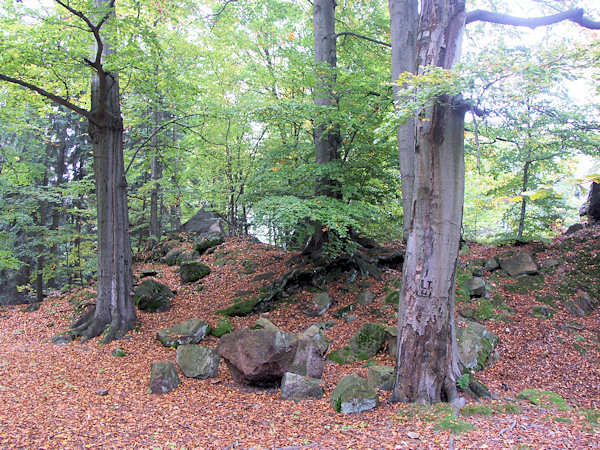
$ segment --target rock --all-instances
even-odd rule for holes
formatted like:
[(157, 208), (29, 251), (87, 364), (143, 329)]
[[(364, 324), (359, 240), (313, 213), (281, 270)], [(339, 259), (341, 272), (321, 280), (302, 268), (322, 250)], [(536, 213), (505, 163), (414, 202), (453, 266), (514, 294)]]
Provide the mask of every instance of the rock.
[(333, 390), (330, 397), (330, 405), (338, 412), (345, 414), (361, 412), (372, 409), (379, 405), (379, 399), (376, 391), (367, 384), (366, 380), (355, 374), (350, 374), (341, 379), (337, 386)]
[(390, 366), (373, 366), (368, 368), (367, 382), (370, 387), (375, 389), (379, 389), (387, 391), (391, 391), (393, 389), (394, 381), (394, 368)]
[(210, 333), (210, 325), (206, 322), (197, 318), (193, 318), (167, 329), (157, 331), (157, 339), (166, 347), (177, 347), (180, 345), (197, 344)]
[(500, 265), (496, 259), (491, 259), (487, 261), (486, 260), (484, 267), (484, 269), (490, 272), (494, 271), (500, 268)]
[(312, 317), (320, 316), (325, 313), (332, 303), (332, 299), (330, 295), (326, 292), (322, 292), (314, 297), (312, 300), (312, 307), (309, 313)]
[(126, 356), (126, 355), (125, 351), (121, 348), (115, 348), (111, 353), (112, 356), (115, 357), (122, 357)]
[(317, 327), (313, 325), (300, 335), (297, 341), (293, 359), (287, 371), (311, 378), (321, 378), (324, 369), (325, 361), (325, 355), (330, 345), (329, 341), (321, 330)]
[(282, 377), (281, 386), (281, 399), (296, 400), (307, 398), (321, 398), (324, 391), (322, 379), (314, 378), (310, 378), (290, 372), (286, 372)]
[(329, 353), (329, 359), (340, 364), (346, 364), (361, 360), (366, 360), (376, 355), (383, 346), (385, 342), (385, 327), (380, 324), (368, 322), (362, 325), (355, 335), (351, 337), (347, 346)]
[(558, 266), (560, 264), (557, 260), (553, 258), (549, 258), (540, 262), (539, 264), (541, 268), (550, 268)]
[(23, 309), (21, 311), (26, 313), (29, 312), (33, 312), (39, 310), (41, 305), (41, 302), (33, 302)]
[(575, 233), (584, 229), (584, 225), (580, 223), (576, 223), (568, 227), (566, 231), (565, 230), (565, 235), (570, 235)]
[(233, 331), (233, 325), (229, 319), (227, 318), (220, 318), (219, 322), (215, 328), (211, 330), (211, 334), (216, 337), (219, 338), (228, 333), (232, 331)]
[(64, 333), (62, 334), (58, 334), (54, 336), (50, 339), (50, 342), (56, 344), (67, 344), (73, 341), (74, 339), (74, 335), (70, 333)]
[(484, 366), (489, 357), (494, 355), (494, 350), (497, 343), (498, 337), (494, 334), (488, 331), (486, 327), (476, 322), (465, 319), (460, 317), (457, 321), (456, 333), (459, 355), (463, 364), (467, 369), (476, 370), (481, 370)]
[(472, 298), (480, 298), (484, 296), (486, 283), (482, 278), (476, 277), (467, 280), (463, 282), (461, 287), (467, 291), (468, 295)]
[(195, 242), (194, 249), (198, 254), (202, 255), (208, 250), (212, 248), (222, 244), (224, 242), (224, 238), (223, 234), (217, 233), (213, 233), (215, 234), (210, 234), (203, 237)]
[(349, 324), (357, 320), (357, 318), (358, 318), (356, 314), (350, 314), (344, 318), (344, 321), (348, 324)]
[(510, 276), (515, 277), (522, 275), (538, 275), (538, 266), (532, 255), (527, 252), (516, 252), (510, 251), (499, 255), (499, 263), (502, 269), (509, 273)]
[(181, 265), (180, 272), (181, 279), (182, 283), (194, 282), (199, 280), (211, 273), (210, 269), (207, 265), (200, 262), (188, 262)]
[(109, 390), (105, 388), (99, 388), (98, 390), (97, 388), (96, 394), (100, 396), (107, 396), (109, 392)]
[(370, 304), (374, 301), (375, 297), (374, 293), (370, 291), (366, 290), (368, 291), (364, 291), (360, 292), (358, 296), (357, 295), (356, 303), (360, 305), (361, 306), (366, 306)]
[(183, 253), (182, 249), (176, 248), (171, 250), (165, 255), (164, 260), (165, 264), (169, 265), (170, 266), (177, 265), (181, 263), (181, 256)]
[(274, 331), (281, 331), (277, 326), (267, 319), (263, 317), (260, 318), (255, 321), (255, 326), (256, 326), (262, 329)]
[(294, 358), (296, 345), (298, 338), (290, 333), (280, 331), (262, 330), (252, 330), (248, 328), (242, 328), (222, 336), (217, 347), (217, 351), (224, 359), (234, 379), (239, 383), (266, 386), (279, 383), (285, 372), (287, 372)]
[(580, 291), (577, 296), (563, 301), (565, 307), (567, 311), (571, 314), (576, 317), (583, 317), (588, 316), (598, 307), (598, 303), (594, 301), (592, 297), (586, 292)]
[(393, 358), (397, 358), (398, 338), (398, 326), (385, 326), (385, 341), (387, 345), (389, 355)]
[(484, 271), (482, 267), (477, 267), (472, 270), (472, 275), (475, 277), (483, 277), (484, 273)]
[(531, 316), (538, 319), (550, 319), (554, 316), (555, 312), (554, 311), (551, 307), (544, 305), (538, 305), (532, 307), (530, 313)]
[(267, 273), (260, 274), (253, 277), (251, 281), (253, 282), (262, 281), (266, 281), (272, 279), (276, 274), (273, 272), (265, 272)]
[(197, 213), (180, 227), (177, 231), (180, 232), (194, 233), (199, 235), (208, 234), (225, 234), (223, 228), (221, 219), (216, 216), (205, 203)]
[(240, 291), (236, 291), (233, 295), (234, 298), (240, 298), (248, 296), (254, 293), (254, 291), (250, 290), (238, 290)]
[(315, 326), (324, 331), (326, 331), (332, 328), (337, 324), (335, 321), (331, 320), (327, 321), (324, 321), (316, 323)]
[(171, 391), (179, 385), (180, 381), (175, 364), (169, 361), (170, 362), (151, 363), (150, 390), (152, 394), (163, 394)]
[(354, 304), (350, 304), (340, 308), (336, 310), (333, 314), (334, 318), (340, 319), (346, 317), (349, 313), (355, 309), (355, 305)]
[(351, 269), (346, 277), (345, 282), (348, 285), (352, 284), (356, 281), (358, 276), (358, 272), (354, 269)]
[(155, 313), (156, 312), (163, 312), (169, 310), (171, 305), (169, 299), (175, 296), (169, 287), (154, 280), (150, 279), (143, 281), (135, 288), (134, 295), (135, 302), (138, 308), (142, 311)]
[(142, 269), (141, 272), (140, 277), (143, 278), (148, 277), (152, 277), (157, 275), (157, 271), (153, 269)]
[(177, 364), (186, 377), (202, 379), (215, 378), (218, 374), (218, 366), (221, 358), (215, 350), (205, 347), (197, 345), (182, 345), (177, 348), (176, 355), (176, 360)]
[(224, 309), (217, 311), (217, 313), (226, 316), (245, 316), (253, 312), (255, 307), (260, 303), (261, 299), (259, 298), (254, 298), (252, 299), (244, 300), (236, 303)]

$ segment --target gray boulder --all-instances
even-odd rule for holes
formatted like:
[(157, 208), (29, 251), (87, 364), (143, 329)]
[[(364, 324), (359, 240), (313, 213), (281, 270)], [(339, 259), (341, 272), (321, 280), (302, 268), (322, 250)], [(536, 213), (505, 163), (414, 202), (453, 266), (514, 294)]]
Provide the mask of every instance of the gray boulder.
[(394, 381), (394, 368), (390, 366), (373, 366), (368, 368), (367, 382), (369, 386), (375, 389), (379, 389), (387, 391), (391, 391), (393, 389)]
[(312, 378), (321, 378), (324, 369), (325, 361), (325, 354), (329, 348), (330, 344), (324, 333), (317, 327), (313, 325), (298, 337), (293, 359), (289, 368), (289, 372)]
[(539, 268), (532, 254), (527, 252), (517, 252), (509, 251), (498, 256), (500, 267), (507, 272), (510, 276), (515, 277), (522, 275), (538, 275)]
[(328, 310), (332, 303), (332, 299), (330, 295), (326, 292), (322, 292), (315, 296), (312, 300), (310, 308), (309, 315), (313, 317), (321, 316), (323, 314)]
[(286, 372), (282, 378), (281, 385), (281, 399), (299, 400), (305, 398), (321, 398), (324, 392), (323, 381), (317, 378), (310, 378), (291, 372)]
[(134, 294), (135, 303), (140, 311), (153, 312), (163, 312), (169, 310), (171, 306), (169, 299), (175, 296), (174, 294), (168, 286), (151, 279), (143, 280), (135, 289)]
[(204, 379), (213, 378), (217, 377), (219, 363), (221, 358), (215, 350), (205, 347), (197, 345), (182, 345), (177, 348), (176, 355), (176, 360), (177, 364), (186, 377)]
[(496, 259), (491, 259), (487, 261), (486, 260), (484, 267), (484, 269), (490, 272), (494, 271), (500, 268), (500, 265)]
[(490, 357), (495, 357), (494, 349), (497, 343), (498, 337), (494, 334), (488, 331), (486, 327), (476, 322), (459, 317), (457, 321), (456, 333), (459, 355), (463, 364), (467, 369), (476, 370), (481, 370), (484, 366)]
[(186, 283), (193, 282), (197, 281), (207, 276), (211, 271), (209, 267), (205, 264), (195, 261), (182, 264), (180, 268), (180, 274), (182, 283)]
[(356, 299), (356, 303), (360, 305), (361, 306), (366, 306), (370, 304), (374, 301), (375, 297), (374, 293), (370, 291), (366, 290), (368, 291), (363, 291), (359, 293)]
[(584, 317), (590, 315), (598, 306), (598, 304), (587, 292), (581, 291), (577, 295), (563, 302), (566, 309), (569, 313), (576, 317)]
[(385, 326), (377, 323), (368, 322), (363, 324), (356, 334), (351, 337), (348, 345), (352, 353), (362, 360), (375, 356), (381, 349), (384, 345), (385, 341)]
[(199, 235), (216, 233), (224, 235), (224, 231), (221, 219), (216, 216), (205, 203), (197, 213), (180, 227), (177, 231), (180, 232), (194, 233)]
[(224, 238), (223, 234), (219, 233), (211, 233), (203, 237), (195, 242), (194, 247), (195, 251), (201, 255), (205, 253), (210, 249), (216, 247), (224, 242)]
[(486, 285), (485, 280), (479, 277), (474, 277), (467, 280), (462, 284), (462, 288), (465, 289), (470, 297), (480, 298), (484, 296), (485, 290)]
[(151, 364), (150, 391), (154, 394), (163, 394), (171, 391), (179, 385), (180, 381), (175, 364), (169, 361), (170, 362), (154, 363)]
[(376, 391), (368, 385), (366, 380), (355, 374), (351, 374), (344, 377), (333, 390), (330, 397), (330, 405), (338, 412), (345, 414), (361, 412), (375, 408), (379, 403), (379, 399)]
[(157, 339), (166, 347), (177, 347), (180, 345), (197, 344), (210, 333), (210, 325), (206, 322), (197, 318), (193, 318), (167, 329), (157, 331)]
[(164, 258), (164, 263), (170, 266), (177, 265), (181, 263), (181, 259), (183, 252), (183, 250), (178, 248), (174, 248), (167, 253)]
[(397, 358), (398, 340), (398, 326), (386, 326), (385, 329), (385, 341), (387, 345), (389, 355), (393, 358)]
[[(577, 224), (570, 225), (567, 229), (565, 233), (565, 235), (570, 235), (575, 233), (584, 229), (584, 225), (580, 223), (575, 223)], [(586, 213), (587, 215), (587, 210)]]
[(255, 326), (265, 330), (277, 331), (281, 331), (277, 326), (267, 319), (263, 317), (260, 318), (255, 321)]

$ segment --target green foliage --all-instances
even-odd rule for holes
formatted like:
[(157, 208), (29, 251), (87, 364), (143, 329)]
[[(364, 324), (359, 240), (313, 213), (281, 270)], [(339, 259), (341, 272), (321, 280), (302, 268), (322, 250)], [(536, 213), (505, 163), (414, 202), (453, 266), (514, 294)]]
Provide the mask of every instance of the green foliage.
[(470, 379), (470, 373), (465, 373), (455, 381), (457, 385), (460, 389), (465, 390), (469, 387)]
[(539, 407), (549, 409), (556, 408), (562, 411), (570, 410), (571, 408), (568, 404), (559, 394), (549, 391), (534, 389), (526, 389), (517, 395), (517, 399), (521, 399), (526, 400)]
[(230, 319), (226, 318), (221, 318), (215, 328), (211, 330), (211, 334), (216, 337), (219, 338), (224, 335), (232, 331), (233, 331), (233, 325)]
[(465, 416), (478, 415), (483, 416), (492, 415), (494, 412), (494, 410), (488, 406), (484, 404), (470, 404), (461, 409), (460, 414)]

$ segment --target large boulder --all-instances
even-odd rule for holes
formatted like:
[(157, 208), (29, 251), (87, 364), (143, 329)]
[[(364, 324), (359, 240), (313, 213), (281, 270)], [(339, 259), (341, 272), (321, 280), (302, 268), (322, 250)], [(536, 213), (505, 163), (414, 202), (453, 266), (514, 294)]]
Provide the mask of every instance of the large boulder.
[(180, 268), (180, 275), (182, 283), (186, 283), (193, 282), (197, 281), (207, 276), (211, 271), (209, 267), (205, 264), (195, 261), (182, 264)]
[(217, 352), (222, 356), (234, 379), (239, 383), (267, 386), (279, 383), (285, 372), (287, 372), (294, 358), (296, 344), (298, 339), (295, 335), (281, 331), (274, 331), (261, 329), (253, 330), (246, 328), (242, 328), (222, 336), (217, 347)]
[(194, 245), (194, 249), (201, 255), (205, 253), (210, 249), (216, 247), (224, 242), (224, 238), (223, 234), (219, 233), (211, 233), (204, 236), (197, 240)]
[(135, 289), (134, 294), (135, 303), (140, 311), (153, 312), (163, 312), (169, 310), (171, 306), (169, 299), (175, 296), (174, 294), (168, 286), (151, 279), (143, 280)]
[(174, 362), (153, 363), (151, 364), (150, 391), (154, 394), (163, 394), (171, 391), (179, 385), (180, 381)]
[(355, 374), (351, 374), (344, 377), (333, 390), (330, 397), (330, 405), (338, 412), (345, 414), (361, 412), (375, 408), (379, 403), (378, 393), (373, 388), (369, 387), (366, 380)]
[(310, 306), (309, 313), (310, 316), (313, 317), (321, 316), (323, 314), (328, 310), (331, 305), (333, 301), (331, 296), (326, 292), (321, 292), (313, 298)]
[(359, 293), (355, 302), (361, 306), (366, 306), (370, 304), (374, 301), (375, 297), (374, 293), (370, 291), (366, 290)]
[(486, 284), (484, 279), (479, 277), (475, 277), (468, 279), (462, 283), (462, 288), (467, 291), (469, 297), (474, 298), (479, 298), (484, 297)]
[(316, 327), (312, 327), (304, 333), (300, 335), (285, 332), (273, 329), (255, 329), (243, 328), (224, 335), (217, 346), (217, 352), (224, 358), (225, 362), (236, 381), (243, 384), (264, 385), (271, 385), (279, 383), (285, 372), (293, 372), (311, 378), (321, 378), (324, 366), (324, 355), (328, 349), (329, 344), (321, 331)]
[(506, 271), (510, 276), (515, 277), (522, 275), (538, 275), (539, 268), (532, 254), (527, 252), (519, 252), (509, 251), (498, 256), (498, 261), (502, 269)]
[(205, 347), (197, 345), (182, 345), (177, 348), (176, 355), (176, 360), (177, 364), (186, 377), (202, 379), (214, 378), (217, 377), (219, 363), (221, 358), (215, 350)]
[(324, 391), (322, 379), (314, 378), (310, 378), (291, 372), (286, 372), (282, 378), (281, 385), (281, 399), (299, 400), (305, 398), (321, 398)]
[(381, 350), (385, 343), (386, 337), (385, 326), (381, 324), (367, 322), (351, 337), (348, 345), (329, 354), (329, 359), (335, 362), (343, 364), (351, 363), (360, 360), (365, 360), (374, 356)]
[(393, 388), (395, 379), (394, 378), (394, 368), (390, 366), (373, 366), (368, 368), (367, 382), (370, 387), (387, 391), (391, 391)]
[(194, 233), (199, 235), (216, 233), (225, 235), (221, 219), (214, 214), (206, 205), (203, 205), (201, 209), (191, 218), (180, 227), (177, 231), (180, 232)]
[(498, 337), (494, 334), (488, 331), (486, 327), (476, 322), (459, 317), (457, 321), (456, 333), (459, 355), (463, 364), (467, 369), (476, 370), (481, 370), (490, 357), (494, 357), (494, 352)]
[(177, 347), (180, 345), (197, 344), (210, 333), (210, 326), (207, 322), (197, 318), (193, 318), (167, 329), (157, 331), (157, 338), (165, 347)]

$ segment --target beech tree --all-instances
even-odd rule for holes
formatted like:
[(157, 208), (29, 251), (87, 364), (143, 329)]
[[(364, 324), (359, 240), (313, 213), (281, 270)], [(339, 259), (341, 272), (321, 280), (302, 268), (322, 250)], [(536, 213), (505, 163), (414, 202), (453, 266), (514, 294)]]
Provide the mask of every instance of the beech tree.
[[(97, 199), (98, 273), (97, 301), (93, 313), (86, 314), (74, 326), (74, 331), (82, 336), (82, 341), (98, 336), (109, 326), (104, 342), (108, 342), (134, 328), (137, 322), (136, 310), (133, 298), (133, 280), (127, 204), (127, 184), (124, 172), (123, 149), (123, 121), (121, 116), (118, 74), (107, 68), (106, 61), (114, 51), (114, 42), (109, 42), (107, 28), (115, 18), (115, 0), (95, 0), (90, 9), (74, 9), (73, 3), (55, 0), (67, 16), (59, 17), (75, 29), (83, 30), (93, 36), (94, 53), (91, 59), (83, 57), (83, 61), (92, 71), (91, 92), (91, 108), (86, 109), (76, 104), (67, 95), (58, 95), (28, 80), (22, 69), (13, 61), (9, 67), (15, 68), (16, 75), (0, 73), (0, 80), (20, 86), (36, 93), (85, 117), (89, 125), (88, 130), (93, 146), (96, 195)], [(48, 42), (47, 54), (60, 52), (62, 41)], [(55, 75), (59, 82), (67, 74)]]
[[(392, 401), (427, 403), (448, 401), (459, 407), (460, 403), (456, 383), (461, 371), (455, 336), (454, 301), (455, 282), (464, 194), (464, 114), (472, 107), (458, 94), (449, 92), (437, 95), (433, 102), (421, 109), (415, 117), (414, 141), (410, 141), (411, 129), (398, 136), (409, 141), (400, 143), (401, 151), (415, 154), (412, 168), (410, 155), (401, 156), (403, 193), (411, 191), (407, 242), (398, 317), (398, 347), (395, 384)], [(464, 26), (471, 22), (484, 21), (509, 25), (536, 27), (569, 20), (586, 27), (598, 29), (600, 25), (583, 17), (583, 10), (575, 9), (547, 17), (527, 19), (479, 10), (466, 14), (464, 0), (423, 0), (419, 9), (417, 0), (389, 0), (395, 78), (400, 70), (410, 71), (413, 66), (403, 57), (415, 51), (415, 66), (419, 75), (433, 68), (451, 69), (459, 60)], [(414, 183), (405, 174), (414, 174)], [(397, 103), (406, 100), (398, 96)]]

